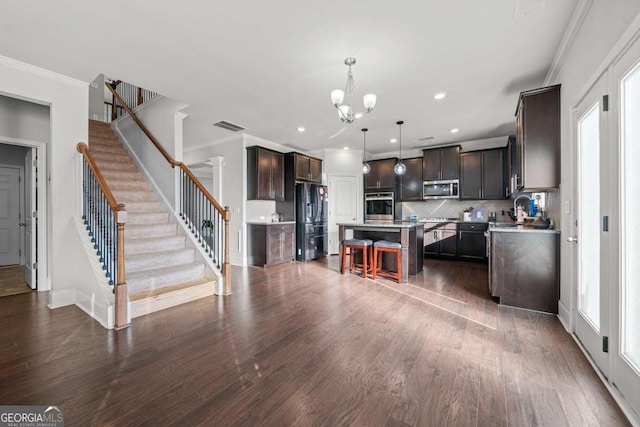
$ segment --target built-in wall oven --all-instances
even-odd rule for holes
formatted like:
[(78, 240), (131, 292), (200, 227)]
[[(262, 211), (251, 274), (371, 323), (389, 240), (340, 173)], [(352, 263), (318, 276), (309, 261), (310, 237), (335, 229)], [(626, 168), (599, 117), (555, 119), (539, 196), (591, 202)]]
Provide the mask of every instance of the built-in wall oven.
[(365, 221), (388, 221), (392, 222), (394, 219), (394, 192), (380, 192), (378, 193), (365, 193)]

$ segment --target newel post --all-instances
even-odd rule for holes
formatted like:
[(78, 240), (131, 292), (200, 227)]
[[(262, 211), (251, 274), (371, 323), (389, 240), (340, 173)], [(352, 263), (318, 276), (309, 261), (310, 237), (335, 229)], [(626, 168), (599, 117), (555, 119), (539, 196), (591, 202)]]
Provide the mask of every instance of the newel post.
[(117, 281), (115, 285), (115, 329), (118, 330), (126, 328), (130, 326), (130, 317), (129, 308), (128, 289), (125, 276), (125, 233), (125, 225), (127, 217), (127, 213), (123, 204), (119, 204), (117, 208)]
[(222, 268), (222, 273), (224, 281), (224, 295), (228, 295), (232, 294), (231, 281), (231, 271), (229, 259), (229, 224), (231, 215), (229, 206), (224, 206), (224, 258)]

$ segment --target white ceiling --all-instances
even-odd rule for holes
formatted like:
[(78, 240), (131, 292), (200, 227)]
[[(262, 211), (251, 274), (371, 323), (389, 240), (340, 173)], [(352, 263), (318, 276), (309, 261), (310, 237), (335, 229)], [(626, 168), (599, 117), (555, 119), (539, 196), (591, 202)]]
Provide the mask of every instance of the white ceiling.
[[(507, 135), (515, 131), (514, 113), (519, 92), (541, 86), (578, 0), (426, 0), (396, 1), (328, 0), (309, 2), (299, 0), (214, 2), (202, 1), (60, 0), (56, 1), (4, 0), (0, 17), (0, 54), (89, 82), (101, 73), (142, 86), (190, 105), (186, 149), (229, 137), (232, 133), (209, 126), (223, 119), (247, 127), (247, 133), (301, 150), (362, 146), (361, 127), (368, 127), (367, 148), (370, 153), (383, 153), (398, 149), (388, 141), (398, 135), (396, 121), (403, 119), (403, 149)], [(342, 61), (351, 55), (358, 60), (353, 68), (357, 106), (361, 108), (361, 94), (372, 92), (379, 96), (375, 110), (349, 126), (340, 122), (328, 96), (332, 89), (345, 87), (347, 68)], [(433, 94), (446, 90), (447, 98), (435, 102)], [(430, 143), (419, 142), (420, 137), (434, 136)], [(457, 135), (448, 132), (452, 127), (461, 129)], [(307, 127), (303, 134), (296, 131), (297, 126)]]

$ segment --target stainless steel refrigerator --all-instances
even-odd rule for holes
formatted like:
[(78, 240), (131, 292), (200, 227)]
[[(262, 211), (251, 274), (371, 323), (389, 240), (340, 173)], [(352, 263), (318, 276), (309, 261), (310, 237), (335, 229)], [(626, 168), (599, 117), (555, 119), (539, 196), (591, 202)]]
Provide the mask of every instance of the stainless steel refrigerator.
[(313, 260), (321, 256), (326, 255), (325, 244), (327, 240), (328, 196), (327, 187), (322, 185), (307, 183), (296, 184), (295, 193), (296, 237), (296, 260), (301, 261)]

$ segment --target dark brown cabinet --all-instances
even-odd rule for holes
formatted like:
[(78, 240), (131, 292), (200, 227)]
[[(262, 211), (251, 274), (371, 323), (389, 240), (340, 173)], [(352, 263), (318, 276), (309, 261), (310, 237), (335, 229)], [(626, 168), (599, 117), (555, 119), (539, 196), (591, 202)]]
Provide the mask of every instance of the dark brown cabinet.
[(488, 223), (458, 223), (458, 238), (459, 258), (463, 260), (484, 261), (486, 260), (486, 240), (485, 233), (488, 228)]
[(508, 187), (506, 184), (506, 150), (502, 148), (500, 149), (495, 149), (470, 152), (460, 154), (460, 199), (485, 199), (489, 200), (504, 199), (508, 197)]
[(248, 265), (261, 266), (265, 267), (293, 260), (295, 256), (295, 224), (287, 224), (274, 223), (270, 224), (248, 224)]
[(374, 160), (369, 161), (371, 169), (369, 173), (364, 176), (364, 182), (365, 190), (383, 190), (381, 189), (392, 191), (395, 189), (396, 181), (396, 177), (393, 169), (397, 161), (396, 157), (388, 159)]
[(559, 233), (544, 230), (539, 232), (535, 231), (522, 232), (510, 231), (490, 231), (490, 238), (489, 287), (491, 295), (500, 299), (500, 304), (558, 314), (559, 286), (559, 274), (560, 270), (559, 259)]
[(292, 162), (293, 173), (295, 181), (309, 182), (321, 184), (322, 182), (322, 160), (314, 158), (297, 153), (287, 153), (287, 162)]
[(453, 258), (457, 257), (457, 228), (456, 223), (437, 222), (431, 223), (427, 222), (425, 226), (424, 231), (424, 238), (423, 242), (424, 246), (424, 254), (430, 256), (449, 258)]
[(524, 191), (541, 191), (558, 188), (560, 181), (560, 85), (556, 85), (524, 92), (520, 94), (516, 115), (516, 162), (512, 166), (517, 171), (514, 175), (515, 187)]
[(418, 201), (422, 200), (423, 186), (422, 172), (423, 160), (422, 156), (417, 158), (404, 159), (403, 161), (407, 168), (405, 174), (400, 177), (400, 189), (397, 201)]
[(423, 150), (423, 180), (427, 181), (457, 179), (459, 178), (459, 164), (460, 146), (453, 146), (443, 148)]
[(247, 198), (250, 200), (276, 200), (280, 201), (284, 200), (284, 154), (257, 146), (247, 147)]

